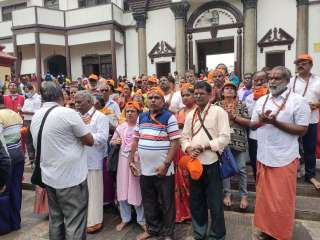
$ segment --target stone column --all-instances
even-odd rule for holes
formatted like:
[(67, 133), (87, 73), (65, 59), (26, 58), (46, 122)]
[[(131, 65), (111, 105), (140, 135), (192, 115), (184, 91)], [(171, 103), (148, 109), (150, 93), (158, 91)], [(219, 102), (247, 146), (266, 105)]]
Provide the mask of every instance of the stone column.
[(68, 42), (68, 36), (66, 32), (65, 37), (65, 51), (66, 65), (67, 77), (70, 79), (72, 79), (71, 68), (71, 63), (70, 52), (70, 48)]
[(133, 16), (136, 21), (136, 25), (138, 34), (138, 47), (139, 65), (139, 74), (148, 74), (147, 69), (147, 57), (146, 38), (146, 25), (147, 13), (145, 12), (141, 13), (134, 13)]
[(38, 82), (38, 89), (40, 89), (41, 79), (42, 79), (41, 64), (41, 49), (40, 40), (40, 36), (39, 32), (35, 32), (35, 49), (36, 67), (36, 74)]
[(112, 59), (112, 77), (115, 82), (117, 82), (117, 71), (116, 54), (116, 49), (117, 45), (116, 47), (115, 36), (115, 27), (116, 26), (112, 25), (111, 34), (111, 43)]
[(180, 76), (184, 75), (184, 74), (186, 70), (186, 40), (185, 25), (186, 17), (188, 10), (190, 6), (188, 2), (184, 1), (180, 1), (182, 2), (173, 2), (170, 7), (175, 17), (175, 24), (176, 54), (176, 69), (178, 73)]
[(250, 72), (255, 72), (257, 69), (257, 0), (243, 0), (244, 12), (244, 52), (243, 50), (244, 58), (244, 65), (243, 63), (245, 73)]
[(300, 54), (304, 53), (308, 53), (308, 31), (309, 5), (309, 1), (307, 0), (297, 0), (297, 26), (296, 47), (296, 53), (297, 57)]

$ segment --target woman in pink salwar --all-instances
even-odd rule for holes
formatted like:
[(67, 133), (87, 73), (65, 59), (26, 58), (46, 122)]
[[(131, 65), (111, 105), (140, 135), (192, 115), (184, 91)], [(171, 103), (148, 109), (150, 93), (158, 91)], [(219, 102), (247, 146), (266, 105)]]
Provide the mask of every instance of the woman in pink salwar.
[[(140, 178), (132, 174), (129, 164), (129, 159), (128, 159), (131, 149), (131, 145), (133, 141), (133, 134), (137, 119), (140, 112), (140, 105), (136, 102), (132, 101), (127, 103), (125, 109), (126, 121), (117, 127), (113, 136), (111, 140), (111, 145), (121, 144), (119, 155), (119, 159), (118, 164), (116, 181), (117, 183), (117, 199), (119, 203), (120, 214), (122, 222), (116, 226), (116, 231), (121, 231), (131, 220), (131, 205), (133, 205), (136, 211), (137, 219), (137, 223), (145, 230), (145, 222), (144, 213), (142, 205), (142, 200), (139, 179)], [(137, 155), (136, 157), (136, 163), (137, 161)]]

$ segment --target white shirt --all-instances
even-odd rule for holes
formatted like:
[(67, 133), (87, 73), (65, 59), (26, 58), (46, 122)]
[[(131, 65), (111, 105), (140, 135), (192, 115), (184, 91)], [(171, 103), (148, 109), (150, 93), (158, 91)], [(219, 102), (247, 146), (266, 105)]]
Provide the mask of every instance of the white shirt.
[[(308, 103), (312, 103), (319, 102), (320, 100), (320, 78), (313, 74), (310, 77), (308, 87), (306, 91), (306, 93), (304, 97), (307, 99)], [(305, 90), (306, 86), (306, 81), (300, 77), (298, 76), (297, 75), (296, 86), (295, 84), (295, 89), (293, 89), (294, 83), (296, 77), (291, 78), (289, 87), (292, 89), (298, 94), (302, 96)], [(311, 112), (310, 124), (314, 124), (319, 122), (319, 109), (316, 109)]]
[[(177, 91), (173, 93), (171, 100), (170, 104), (169, 109), (171, 112), (176, 113), (182, 108), (185, 106), (182, 101), (181, 91)], [(165, 102), (166, 102), (170, 101), (170, 98), (171, 94), (169, 94), (164, 96)]]
[[(257, 139), (258, 143), (257, 156), (257, 160), (267, 166), (274, 167), (280, 167), (288, 165), (295, 159), (300, 157), (299, 152), (298, 135), (290, 134), (278, 128), (271, 124), (266, 124), (257, 129)], [(309, 126), (310, 111), (307, 100), (292, 91), (291, 92), (284, 108), (277, 116), (277, 120), (283, 122), (296, 124), (302, 126)], [(263, 105), (268, 95), (269, 97), (265, 107), (265, 112), (271, 109), (273, 115), (279, 110), (275, 103), (280, 107), (287, 95), (289, 90), (288, 89), (277, 98), (273, 98), (271, 94), (261, 97), (257, 102), (253, 113), (252, 120), (257, 121), (259, 117), (258, 115), (262, 113)]]
[[(24, 101), (24, 104), (22, 108), (22, 112), (32, 112), (34, 113), (41, 108), (41, 96), (39, 94), (35, 93), (32, 97), (28, 98)], [(24, 114), (23, 115), (24, 120), (31, 120), (33, 116), (34, 115), (30, 115)]]
[[(108, 138), (109, 134), (109, 118), (100, 112), (96, 110), (94, 113), (88, 126), (93, 136), (94, 141), (94, 145), (92, 147), (86, 146), (87, 150), (88, 168), (90, 170), (102, 170), (103, 166), (103, 160), (107, 147)], [(88, 114), (91, 115), (95, 109), (93, 107), (89, 110)]]
[[(247, 96), (244, 102), (247, 107), (249, 116), (252, 117), (253, 110), (257, 101), (255, 100), (254, 99), (254, 95), (252, 92), (251, 94)], [(250, 129), (249, 132), (249, 138), (252, 139), (257, 140), (257, 135), (256, 130), (254, 130)]]
[[(87, 166), (87, 155), (85, 146), (81, 142), (79, 138), (89, 133), (89, 129), (84, 123), (79, 114), (75, 110), (60, 106), (54, 109), (50, 112), (43, 128), (42, 137), (41, 156), (40, 163), (42, 175), (42, 179), (45, 184), (57, 189), (61, 189), (75, 186), (80, 184), (86, 179), (88, 171)], [(44, 115), (49, 108), (57, 104), (53, 102), (46, 102), (35, 114), (32, 119), (31, 126), (31, 132), (33, 139), (33, 143), (36, 149), (37, 147), (37, 140), (39, 128)]]

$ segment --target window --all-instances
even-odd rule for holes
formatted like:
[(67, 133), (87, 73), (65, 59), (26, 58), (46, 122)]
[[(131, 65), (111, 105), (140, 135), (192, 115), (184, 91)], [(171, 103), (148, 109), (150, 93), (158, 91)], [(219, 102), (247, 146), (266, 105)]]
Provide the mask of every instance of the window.
[(276, 51), (274, 52), (266, 52), (266, 66), (272, 68), (278, 66), (285, 66), (285, 51)]
[(2, 21), (7, 21), (12, 20), (12, 12), (16, 10), (26, 8), (27, 6), (27, 4), (26, 3), (22, 3), (20, 4), (12, 5), (10, 6), (2, 7)]
[(110, 0), (78, 0), (79, 8), (88, 7), (104, 4), (109, 3), (112, 1)]
[(47, 8), (55, 9), (59, 9), (59, 0), (45, 0), (44, 2), (44, 6)]

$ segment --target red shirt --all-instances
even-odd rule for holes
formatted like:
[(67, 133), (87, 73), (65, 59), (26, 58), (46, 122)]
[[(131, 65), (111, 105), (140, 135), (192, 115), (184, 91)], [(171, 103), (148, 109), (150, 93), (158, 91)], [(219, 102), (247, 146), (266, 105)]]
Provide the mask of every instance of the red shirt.
[(23, 96), (18, 94), (16, 95), (5, 95), (4, 98), (4, 107), (7, 108), (8, 108), (16, 112), (20, 112), (18, 111), (18, 107), (20, 104), (20, 109), (22, 108), (24, 104), (24, 100), (25, 100)]

